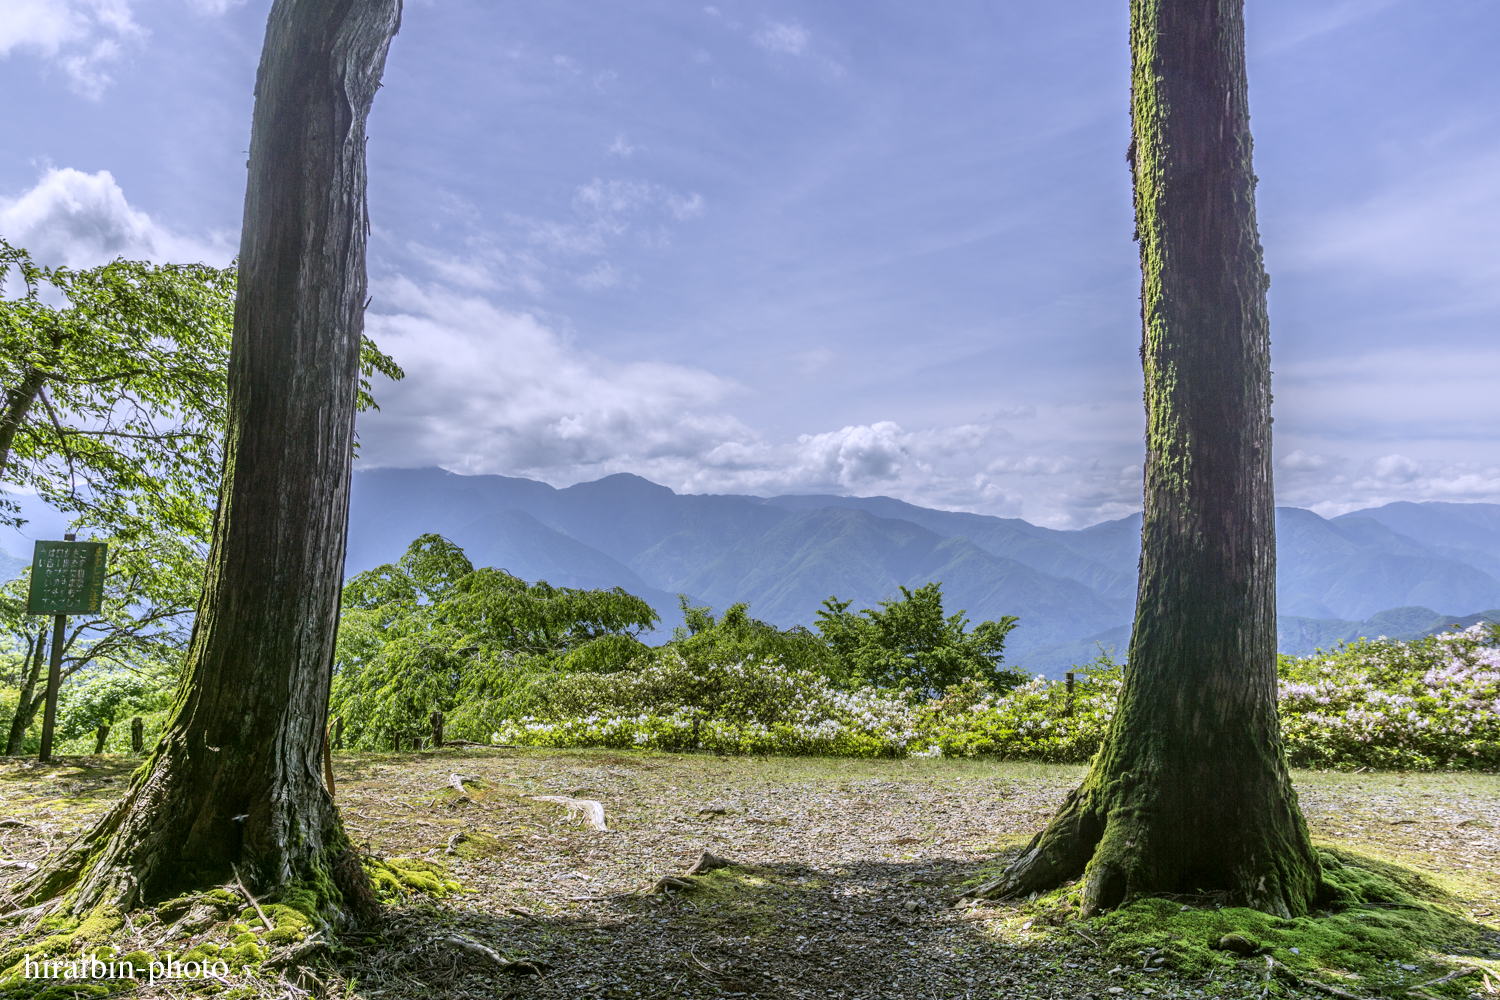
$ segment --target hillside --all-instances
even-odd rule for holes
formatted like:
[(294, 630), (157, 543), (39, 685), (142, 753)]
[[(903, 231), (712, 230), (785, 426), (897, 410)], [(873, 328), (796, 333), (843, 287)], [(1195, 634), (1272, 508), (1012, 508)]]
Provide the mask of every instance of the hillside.
[[(1008, 645), (1013, 661), (1050, 674), (1091, 656), (1098, 642), (1124, 653), (1133, 611), (1140, 514), (1070, 532), (1045, 528), (1017, 519), (923, 508), (887, 497), (681, 495), (635, 476), (621, 474), (561, 489), (517, 477), (455, 475), (438, 469), (388, 469), (355, 474), (348, 565), (351, 573), (391, 560), (420, 532), (440, 532), (462, 545), (477, 564), (501, 566), (524, 578), (580, 587), (621, 586), (651, 601), (669, 628), (678, 621), (676, 593), (719, 608), (744, 599), (756, 616), (783, 626), (812, 624), (821, 601), (833, 594), (863, 607), (929, 581), (942, 580), (948, 608), (966, 610), (973, 621), (1015, 613), (1021, 620)], [(1280, 639), (1282, 651), (1299, 652), (1362, 634), (1416, 635), (1500, 603), (1500, 504), (1394, 504), (1330, 519), (1299, 508), (1278, 508)]]

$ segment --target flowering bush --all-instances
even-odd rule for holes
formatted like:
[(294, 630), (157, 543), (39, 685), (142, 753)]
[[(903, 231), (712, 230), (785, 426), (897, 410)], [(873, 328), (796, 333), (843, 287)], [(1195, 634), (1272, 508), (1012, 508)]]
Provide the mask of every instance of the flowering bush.
[(1384, 639), (1362, 640), (1326, 654), (1298, 659), (1282, 657), (1280, 695), (1283, 733), (1290, 762), (1300, 766), (1365, 766), (1413, 768), (1500, 768), (1500, 629), (1483, 623), (1464, 630), (1407, 642)]
[[(1079, 763), (1096, 753), (1108, 729), (1123, 681), (1123, 668), (1104, 655), (1087, 666), (1070, 700), (1065, 684), (1037, 677), (1003, 694), (976, 680), (949, 687), (942, 697), (918, 702), (898, 692), (871, 689), (841, 690), (815, 671), (786, 667), (774, 660), (692, 664), (669, 653), (633, 672), (561, 675), (548, 689), (546, 714), (500, 723), (494, 742), (561, 747), (646, 747), (665, 750), (709, 749), (725, 753), (783, 753), (913, 757), (994, 755), (1004, 758)], [(1307, 658), (1281, 657), (1280, 705), (1283, 737), (1291, 764), (1311, 767), (1500, 768), (1500, 628), (1480, 626), (1413, 642), (1365, 640)]]
[(972, 683), (949, 688), (944, 698), (931, 700), (920, 709), (919, 731), (925, 741), (940, 748), (944, 756), (998, 755), (1010, 759), (1025, 759), (1055, 762), (1079, 762), (1088, 760), (1099, 748), (1113, 714), (1122, 681), (1121, 667), (1104, 654), (1083, 669), (1083, 683), (1077, 685), (1071, 703), (1065, 684), (1038, 676), (1002, 695)]
[(817, 672), (754, 659), (733, 663), (700, 662), (695, 665), (670, 652), (645, 663), (640, 669), (609, 674), (570, 674), (556, 679), (547, 693), (545, 716), (527, 716), (499, 725), (492, 742), (557, 747), (583, 746), (638, 747), (668, 750), (705, 749), (723, 753), (791, 753), (870, 757), (904, 756), (915, 733), (912, 728), (913, 710), (905, 701), (868, 689), (849, 691), (836, 688)]

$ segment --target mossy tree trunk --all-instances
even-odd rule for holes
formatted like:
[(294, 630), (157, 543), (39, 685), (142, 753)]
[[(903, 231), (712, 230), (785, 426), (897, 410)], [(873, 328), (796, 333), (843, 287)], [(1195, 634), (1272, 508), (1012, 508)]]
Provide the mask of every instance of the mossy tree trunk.
[(316, 886), (331, 916), (346, 915), (372, 896), (323, 778), (322, 747), (344, 560), (358, 369), (366, 291), (365, 123), (400, 16), (401, 0), (275, 0), (257, 78), (230, 368), (225, 469), (205, 583), (172, 721), (123, 801), (54, 868), (38, 873), (24, 889), (31, 902), (64, 894), (74, 914), (102, 905), (128, 907), (231, 878), (232, 865), (262, 890), (301, 882)]
[(987, 895), (1029, 894), (1083, 876), (1081, 908), (1087, 915), (1145, 893), (1227, 892), (1236, 903), (1283, 915), (1304, 913), (1315, 898), (1321, 875), (1285, 764), (1277, 710), (1274, 517), (1271, 458), (1269, 341), (1265, 275), (1256, 224), (1241, 0), (1132, 0), (1132, 165), (1141, 260), (1147, 451), (1138, 605), (1123, 689), (1105, 742), (1085, 779), (1017, 862), (981, 892)]

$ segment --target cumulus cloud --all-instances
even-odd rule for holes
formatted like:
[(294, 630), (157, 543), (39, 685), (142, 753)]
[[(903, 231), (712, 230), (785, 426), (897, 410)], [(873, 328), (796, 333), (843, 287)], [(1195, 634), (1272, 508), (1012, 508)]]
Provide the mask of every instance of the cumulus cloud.
[(111, 81), (107, 68), (120, 59), (125, 47), (142, 39), (146, 31), (134, 20), (129, 0), (8, 0), (0, 25), (0, 57), (9, 57), (13, 50), (35, 54), (66, 72), (72, 89), (86, 97), (97, 100)]
[(227, 235), (215, 234), (206, 239), (180, 234), (156, 222), (146, 213), (133, 208), (109, 170), (89, 174), (71, 168), (49, 169), (35, 186), (13, 199), (0, 197), (0, 234), (14, 245), (26, 248), (41, 264), (89, 267), (120, 257), (167, 262), (209, 262), (223, 267), (233, 258), (233, 247)]
[(367, 315), (368, 332), (409, 373), (403, 382), (377, 387), (381, 410), (360, 416), (361, 462), (364, 467), (438, 465), (456, 472), (520, 475), (564, 486), (618, 472), (632, 472), (685, 493), (792, 493), (885, 494), (928, 505), (1029, 517), (1068, 527), (1128, 513), (1139, 506), (1140, 470), (1107, 459), (1037, 458), (1036, 443), (1019, 442), (1009, 418), (917, 429), (882, 419), (772, 438), (734, 415), (747, 390), (708, 371), (683, 365), (607, 358), (581, 350), (536, 315), (500, 308), (481, 296), (400, 278), (374, 288), (379, 310)]

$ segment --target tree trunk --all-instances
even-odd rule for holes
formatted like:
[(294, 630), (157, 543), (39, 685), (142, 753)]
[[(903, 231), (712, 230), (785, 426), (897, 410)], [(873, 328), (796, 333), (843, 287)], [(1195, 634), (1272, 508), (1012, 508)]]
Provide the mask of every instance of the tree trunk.
[(1227, 892), (1235, 902), (1284, 916), (1304, 913), (1315, 900), (1321, 875), (1286, 767), (1277, 711), (1269, 344), (1264, 268), (1255, 217), (1241, 0), (1132, 0), (1132, 163), (1142, 270), (1143, 359), (1147, 421), (1144, 518), (1137, 612), (1123, 688), (1106, 740), (1087, 777), (1016, 863), (982, 892), (987, 895), (1029, 893), (1083, 875), (1081, 909), (1086, 915), (1149, 892)]
[(25, 677), (20, 691), (7, 740), (5, 756), (19, 755), (22, 741), (44, 699), (44, 695), (36, 695), (36, 689), (46, 657), (47, 648), (46, 641), (47, 630), (45, 626), (39, 630), (37, 641), (34, 645), (30, 668)]
[(231, 358), (225, 466), (206, 577), (172, 722), (123, 800), (56, 868), (38, 873), (25, 888), (34, 901), (77, 885), (67, 904), (76, 915), (102, 903), (129, 907), (230, 879), (233, 864), (264, 892), (300, 883), (316, 890), (329, 919), (342, 920), (374, 901), (323, 778), (321, 756), (344, 560), (358, 368), (366, 287), (365, 123), (400, 16), (401, 0), (275, 0), (257, 78)]

